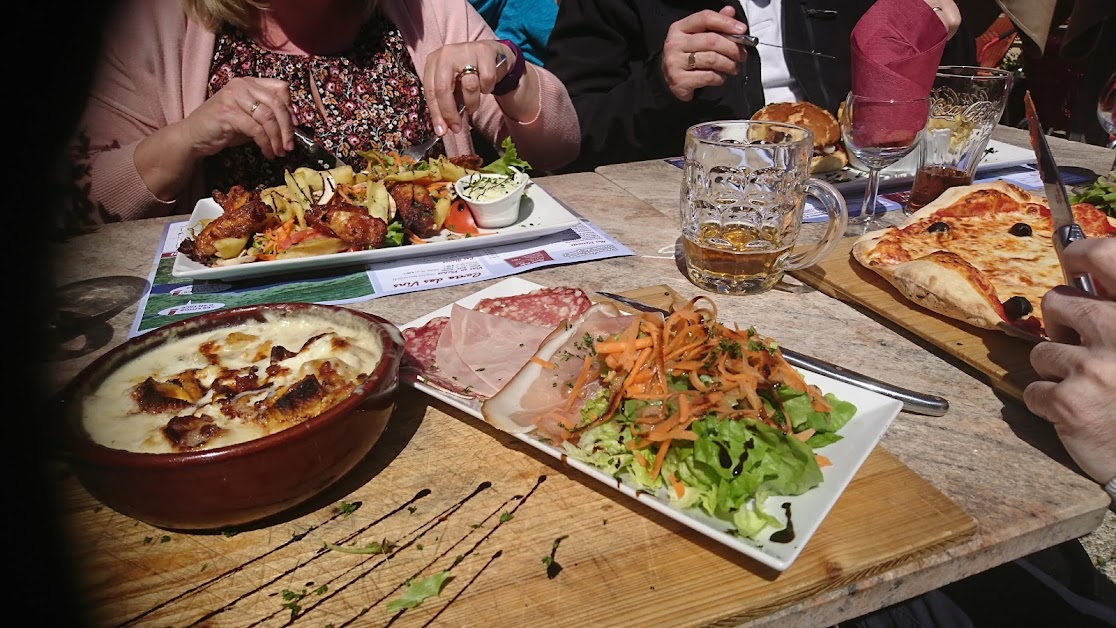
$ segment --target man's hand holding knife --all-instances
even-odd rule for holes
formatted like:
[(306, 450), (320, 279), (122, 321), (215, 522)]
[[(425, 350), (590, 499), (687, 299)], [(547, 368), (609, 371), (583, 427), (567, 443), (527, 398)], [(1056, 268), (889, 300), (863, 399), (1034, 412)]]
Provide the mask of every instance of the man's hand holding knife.
[(1028, 92), (1024, 98), (1032, 145), (1036, 153), (1039, 173), (1044, 185), (1054, 226), (1053, 243), (1058, 253), (1067, 285), (1056, 287), (1044, 295), (1041, 306), (1049, 342), (1040, 342), (1031, 351), (1030, 362), (1042, 380), (1027, 385), (1023, 399), (1031, 411), (1051, 422), (1068, 452), (1086, 474), (1105, 485), (1116, 511), (1116, 238), (1087, 239), (1075, 221), (1065, 188)]

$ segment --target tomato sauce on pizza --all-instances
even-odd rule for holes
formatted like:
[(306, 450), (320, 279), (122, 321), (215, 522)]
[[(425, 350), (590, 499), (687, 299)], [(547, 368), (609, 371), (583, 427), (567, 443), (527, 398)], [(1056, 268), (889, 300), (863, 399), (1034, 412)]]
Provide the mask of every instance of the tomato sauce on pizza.
[[(941, 314), (984, 328), (997, 329), (1005, 323), (1035, 335), (1045, 336), (1040, 304), (1043, 294), (1065, 281), (1053, 242), (1053, 222), (1045, 199), (1006, 182), (999, 181), (954, 188), (909, 217), (901, 226), (865, 234), (852, 247), (855, 260), (881, 275), (910, 300)], [(1088, 238), (1116, 237), (1116, 221), (1092, 205), (1083, 203), (1072, 206), (1075, 218)]]

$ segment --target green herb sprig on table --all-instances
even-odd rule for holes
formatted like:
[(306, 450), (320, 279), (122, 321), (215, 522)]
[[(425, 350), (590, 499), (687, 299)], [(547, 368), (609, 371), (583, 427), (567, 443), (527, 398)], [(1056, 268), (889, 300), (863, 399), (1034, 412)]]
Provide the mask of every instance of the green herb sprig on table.
[(1108, 216), (1116, 217), (1116, 169), (1097, 178), (1094, 182), (1070, 195), (1070, 203), (1090, 203), (1105, 212)]

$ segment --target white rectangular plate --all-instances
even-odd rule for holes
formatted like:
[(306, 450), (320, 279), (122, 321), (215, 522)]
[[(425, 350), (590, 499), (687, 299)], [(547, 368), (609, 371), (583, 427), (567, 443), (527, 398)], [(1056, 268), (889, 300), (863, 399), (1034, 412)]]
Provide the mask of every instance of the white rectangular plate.
[[(364, 265), (384, 261), (425, 256), (527, 241), (569, 229), (579, 224), (579, 218), (539, 186), (529, 183), (520, 206), (520, 216), (514, 224), (500, 229), (481, 229), (481, 236), (449, 238), (444, 235), (437, 236), (420, 245), (407, 245), (362, 251), (337, 253), (300, 258), (253, 262), (228, 266), (209, 267), (192, 260), (180, 252), (176, 254), (171, 274), (179, 278), (232, 280), (353, 265)], [(199, 232), (198, 223), (221, 215), (224, 211), (211, 197), (199, 201), (190, 217), (186, 233), (193, 234)]]
[[(857, 413), (839, 432), (844, 439), (818, 450), (833, 463), (823, 469), (823, 483), (802, 495), (789, 497), (772, 496), (765, 504), (767, 511), (783, 519), (783, 504), (789, 502), (794, 532), (793, 541), (786, 543), (771, 542), (768, 533), (754, 541), (731, 533), (732, 525), (706, 515), (698, 509), (681, 510), (671, 506), (664, 490), (657, 494), (649, 494), (624, 481), (620, 482), (602, 470), (565, 456), (562, 449), (539, 441), (530, 434), (516, 434), (516, 438), (571, 467), (632, 498), (637, 499), (659, 512), (707, 537), (723, 544), (779, 571), (787, 569), (801, 552), (820, 524), (901, 409), (899, 401), (804, 370), (805, 381), (856, 405)], [(404, 382), (482, 421), (481, 401), (463, 398), (426, 385), (405, 368), (403, 375)], [(480, 299), (526, 293), (541, 286), (514, 276), (459, 300), (457, 304), (471, 309)], [(449, 315), (452, 303), (406, 324), (403, 328), (419, 327), (434, 317)]]
[[(994, 140), (990, 140), (986, 148), (993, 151), (984, 156), (977, 166), (974, 178), (978, 178), (980, 174), (1036, 162), (1036, 157), (1032, 150), (1019, 147)], [(855, 193), (863, 194), (868, 172), (849, 165), (837, 171), (813, 175), (816, 178), (831, 184), (844, 194)], [(913, 152), (892, 166), (880, 171), (880, 188), (883, 189), (902, 184), (912, 183), (914, 179), (914, 172), (917, 168), (917, 155)]]

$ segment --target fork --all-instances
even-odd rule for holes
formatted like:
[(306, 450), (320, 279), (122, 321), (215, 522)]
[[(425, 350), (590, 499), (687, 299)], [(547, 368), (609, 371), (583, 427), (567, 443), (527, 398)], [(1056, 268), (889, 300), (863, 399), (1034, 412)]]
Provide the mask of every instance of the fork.
[(329, 151), (321, 144), (315, 140), (313, 131), (304, 125), (294, 127), (294, 133), (296, 140), (300, 143), (307, 153), (310, 158), (319, 166), (321, 170), (329, 170), (341, 166), (344, 162), (341, 158)]
[[(434, 135), (424, 142), (404, 147), (401, 154), (410, 158), (415, 161), (420, 161), (426, 158), (430, 151), (442, 138), (436, 135)], [(497, 57), (495, 67), (499, 68), (506, 63), (507, 59), (505, 55), (499, 54)], [(457, 112), (459, 116), (463, 114), (465, 110), (465, 104), (460, 104)]]

